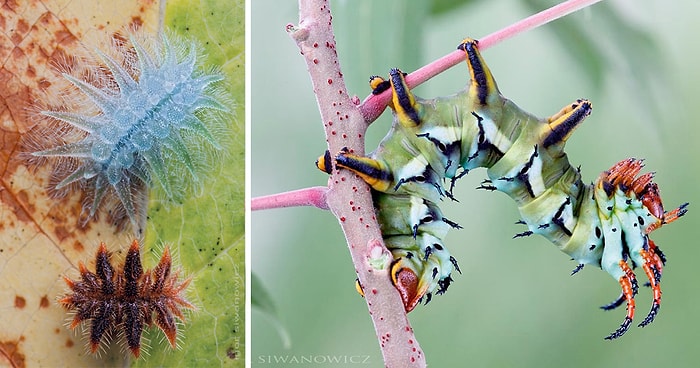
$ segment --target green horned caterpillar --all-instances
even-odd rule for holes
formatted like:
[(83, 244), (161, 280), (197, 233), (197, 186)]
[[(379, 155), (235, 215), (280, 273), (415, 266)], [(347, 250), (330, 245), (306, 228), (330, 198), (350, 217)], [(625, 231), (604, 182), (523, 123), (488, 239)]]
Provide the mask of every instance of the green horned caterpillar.
[[(643, 161), (634, 159), (623, 160), (601, 174), (595, 183), (584, 185), (579, 171), (570, 164), (563, 150), (567, 139), (591, 112), (591, 103), (583, 98), (571, 103), (549, 118), (538, 118), (526, 112), (501, 95), (490, 71), (479, 52), (477, 40), (466, 39), (457, 47), (465, 52), (471, 80), (464, 91), (449, 97), (422, 100), (411, 92), (400, 70), (392, 69), (388, 82), (379, 77), (371, 77), (370, 84), (375, 94), (391, 88), (394, 120), (391, 129), (375, 151), (366, 158), (344, 150), (331, 159), (329, 152), (316, 163), (321, 170), (331, 174), (333, 161), (337, 168), (350, 170), (360, 176), (372, 187), (377, 216), (387, 246), (394, 258), (391, 271), (392, 280), (402, 297), (406, 311), (410, 311), (423, 300), (429, 302), (433, 294), (443, 294), (452, 281), (451, 272), (459, 266), (442, 242), (448, 230), (460, 226), (444, 218), (437, 204), (444, 197), (451, 198), (455, 181), (476, 167), (485, 167), (489, 178), (482, 183), (481, 189), (502, 191), (515, 200), (527, 230), (515, 237), (541, 234), (579, 264), (573, 273), (578, 272), (586, 263), (600, 267), (621, 283), (622, 295), (603, 309), (612, 309), (626, 302), (627, 314), (620, 327), (605, 339), (614, 339), (624, 335), (633, 320), (638, 286), (633, 268), (641, 265), (653, 291), (653, 302), (649, 315), (638, 325), (642, 327), (652, 322), (659, 309), (661, 296), (660, 283), (665, 256), (649, 237), (649, 233), (685, 214), (687, 203), (669, 212), (665, 212), (652, 173), (639, 175)], [(449, 188), (442, 186), (446, 179), (450, 179)]]

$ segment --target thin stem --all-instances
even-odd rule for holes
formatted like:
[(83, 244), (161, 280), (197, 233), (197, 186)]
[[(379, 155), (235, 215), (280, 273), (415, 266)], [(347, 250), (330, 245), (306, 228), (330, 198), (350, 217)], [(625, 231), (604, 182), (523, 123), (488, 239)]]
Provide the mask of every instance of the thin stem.
[[(365, 300), (372, 320), (383, 357), (385, 367), (426, 367), (426, 361), (408, 320), (400, 295), (392, 283), (389, 270), (392, 257), (384, 245), (382, 235), (376, 217), (369, 187), (358, 177), (345, 170), (335, 170), (330, 179), (326, 198), (328, 207), (337, 219), (345, 235), (350, 255), (360, 283), (366, 289)], [(329, 152), (338, 152), (345, 147), (364, 155), (364, 137), (367, 126), (355, 102), (347, 93), (335, 46), (330, 5), (327, 0), (299, 0), (299, 26), (287, 25), (287, 31), (300, 50), (306, 63), (326, 135)]]
[[(580, 9), (594, 4), (602, 0), (568, 0), (517, 22), (505, 28), (479, 39), (479, 50), (484, 50), (514, 36), (553, 21)], [(409, 87), (413, 88), (423, 83), (431, 78), (464, 61), (464, 51), (456, 50), (426, 65), (411, 73), (405, 78)], [(388, 90), (378, 95), (370, 95), (360, 104), (360, 109), (367, 123), (371, 123), (379, 117), (389, 102), (392, 90)]]
[(252, 198), (250, 206), (252, 211), (278, 208), (304, 206), (313, 206), (320, 209), (329, 210), (326, 200), (326, 195), (328, 191), (328, 187), (323, 187), (317, 186), (276, 194)]

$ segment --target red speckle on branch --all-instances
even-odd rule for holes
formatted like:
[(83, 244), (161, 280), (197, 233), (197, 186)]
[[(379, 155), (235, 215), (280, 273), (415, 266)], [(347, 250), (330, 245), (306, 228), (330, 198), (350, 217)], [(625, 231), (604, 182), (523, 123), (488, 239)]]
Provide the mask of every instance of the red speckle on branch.
[(329, 85), (333, 83), (332, 79), (329, 78), (327, 81), (327, 82)]
[(344, 134), (343, 133), (342, 138), (346, 139), (348, 137), (346, 136), (348, 135)]
[(316, 42), (314, 42), (313, 47), (316, 48), (318, 47), (318, 43)]
[(372, 291), (370, 291), (374, 294), (377, 294), (378, 293), (377, 289), (372, 289)]
[(314, 64), (318, 64), (319, 63), (318, 59), (314, 58), (313, 61)]
[(341, 216), (340, 219), (341, 222), (343, 222), (347, 219), (343, 216)]

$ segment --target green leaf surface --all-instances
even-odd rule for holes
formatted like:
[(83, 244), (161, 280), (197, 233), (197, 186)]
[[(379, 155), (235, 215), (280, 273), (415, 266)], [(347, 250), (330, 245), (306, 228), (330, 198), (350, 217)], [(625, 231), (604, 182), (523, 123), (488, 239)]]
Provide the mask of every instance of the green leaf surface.
[(277, 314), (276, 307), (272, 298), (260, 279), (254, 274), (251, 274), (251, 306), (263, 312), (273, 316)]
[(198, 308), (179, 328), (183, 331), (178, 350), (171, 350), (160, 336), (151, 331), (151, 347), (148, 357), (134, 361), (135, 366), (166, 366), (170, 367), (219, 366), (243, 367), (245, 363), (245, 275), (244, 232), (244, 62), (244, 0), (201, 1), (197, 0), (176, 0), (167, 2), (165, 28), (186, 37), (196, 39), (203, 47), (206, 60), (203, 67), (220, 69), (226, 78), (224, 83), (227, 95), (232, 100), (231, 117), (223, 144), (224, 151), (211, 166), (215, 171), (205, 183), (201, 194), (185, 200), (181, 206), (168, 206), (153, 200), (148, 213), (148, 226), (145, 252), (151, 252), (155, 260), (163, 244), (169, 244), (177, 255), (186, 275), (194, 278), (188, 295)]
[(265, 314), (270, 320), (270, 321), (275, 327), (284, 346), (287, 348), (291, 347), (291, 339), (285, 326), (279, 318), (279, 314), (272, 297), (265, 286), (263, 285), (262, 280), (254, 274), (251, 274), (251, 307)]

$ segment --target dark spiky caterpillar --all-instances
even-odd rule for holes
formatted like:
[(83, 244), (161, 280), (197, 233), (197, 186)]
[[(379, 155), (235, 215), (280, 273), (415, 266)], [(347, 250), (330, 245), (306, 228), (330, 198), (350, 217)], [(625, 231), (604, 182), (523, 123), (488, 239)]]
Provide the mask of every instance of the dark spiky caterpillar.
[[(652, 182), (652, 174), (638, 175), (642, 167), (641, 160), (631, 159), (623, 160), (604, 173), (591, 185), (584, 184), (579, 171), (570, 164), (563, 150), (566, 140), (591, 112), (590, 101), (579, 99), (548, 118), (540, 119), (524, 111), (500, 94), (495, 81), (478, 50), (476, 40), (467, 39), (458, 47), (465, 52), (471, 80), (464, 91), (449, 97), (422, 99), (414, 95), (406, 84), (403, 73), (397, 69), (391, 70), (389, 81), (373, 76), (369, 82), (376, 94), (391, 87), (394, 124), (376, 150), (366, 158), (343, 149), (332, 161), (329, 152), (316, 163), (320, 169), (330, 174), (333, 161), (337, 168), (351, 170), (365, 180), (374, 190), (374, 201), (386, 245), (393, 253), (392, 280), (402, 296), (406, 310), (410, 311), (425, 297), (426, 304), (434, 293), (444, 293), (451, 282), (451, 272), (458, 265), (441, 242), (448, 229), (457, 225), (443, 217), (436, 203), (444, 197), (452, 198), (454, 182), (476, 167), (485, 167), (489, 178), (482, 183), (481, 189), (502, 191), (515, 200), (528, 230), (515, 237), (539, 234), (550, 240), (579, 264), (575, 272), (586, 264), (597, 265), (619, 281), (623, 295), (605, 308), (613, 308), (627, 302), (627, 316), (619, 328), (606, 338), (613, 339), (625, 333), (634, 318), (637, 283), (632, 267), (641, 265), (655, 294), (651, 310), (640, 326), (645, 326), (654, 319), (660, 304), (660, 280), (665, 258), (647, 234), (685, 214), (687, 203), (670, 212), (664, 212), (657, 185)], [(449, 189), (443, 186), (444, 179), (450, 179)]]
[(79, 263), (80, 280), (73, 280), (63, 277), (70, 290), (58, 303), (74, 315), (69, 327), (73, 329), (86, 320), (90, 320), (89, 348), (92, 353), (96, 353), (102, 341), (109, 338), (115, 332), (122, 334), (127, 346), (133, 355), (138, 358), (141, 351), (141, 336), (144, 328), (154, 324), (163, 332), (173, 349), (177, 346), (178, 329), (176, 320), (185, 321), (184, 310), (196, 308), (183, 296), (192, 279), (179, 280), (179, 270), (172, 271), (172, 259), (169, 248), (165, 249), (157, 266), (151, 270), (143, 271), (138, 240), (134, 240), (128, 251), (121, 269), (115, 269), (111, 260), (111, 253), (107, 251), (106, 245), (102, 242), (96, 254), (95, 272), (89, 271), (83, 263)]

